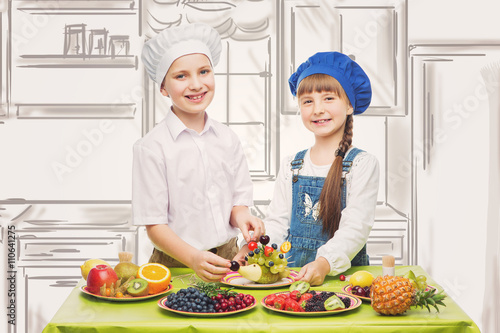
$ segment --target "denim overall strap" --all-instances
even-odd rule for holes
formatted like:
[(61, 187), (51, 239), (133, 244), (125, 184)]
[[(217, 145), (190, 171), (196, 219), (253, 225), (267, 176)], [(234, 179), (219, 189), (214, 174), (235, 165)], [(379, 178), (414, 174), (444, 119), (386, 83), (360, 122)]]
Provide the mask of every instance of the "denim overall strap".
[[(358, 154), (359, 153), (364, 151), (357, 148), (353, 148), (347, 155), (343, 160), (342, 183), (342, 211), (346, 206), (346, 194), (347, 196), (346, 176), (350, 171), (352, 167), (353, 161)], [(363, 247), (351, 261), (351, 266), (369, 266), (369, 257), (366, 251), (366, 243)]]
[(292, 177), (292, 181), (295, 183), (298, 179), (298, 175), (303, 165), (304, 159), (304, 157), (307, 151), (307, 149), (297, 153), (294, 159), (291, 163), (291, 168), (293, 176)]

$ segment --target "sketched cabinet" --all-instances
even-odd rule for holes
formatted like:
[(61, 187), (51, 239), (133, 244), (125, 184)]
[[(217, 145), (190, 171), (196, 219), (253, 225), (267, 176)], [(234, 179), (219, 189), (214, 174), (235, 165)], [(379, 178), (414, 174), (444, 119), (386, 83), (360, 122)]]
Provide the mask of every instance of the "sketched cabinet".
[(370, 78), (373, 90), (372, 103), (365, 115), (377, 115), (398, 116), (405, 115), (406, 93), (405, 89), (407, 24), (406, 1), (402, 0), (352, 1), (330, 1), (284, 0), (282, 11), (282, 23), (284, 28), (281, 37), (283, 41), (282, 57), (284, 61), (280, 65), (282, 74), (280, 78), (282, 93), (281, 110), (282, 114), (296, 114), (296, 109), (292, 98), (288, 91), (287, 80), (300, 64), (310, 56), (311, 52), (336, 51), (351, 55), (364, 69)]
[[(43, 205), (30, 207), (22, 220), (16, 227), (18, 239), (17, 244), (17, 270), (18, 292), (16, 296), (18, 311), (19, 328), (24, 327), (26, 332), (41, 332), (71, 291), (82, 278), (80, 266), (85, 260), (93, 258), (101, 258), (114, 267), (118, 262), (118, 252), (123, 251), (133, 252), (134, 256), (133, 261), (137, 263), (138, 237), (137, 228), (128, 226), (128, 221), (118, 217), (126, 211), (120, 207), (109, 205), (100, 212), (115, 211), (115, 216), (106, 217), (99, 224), (99, 219), (95, 219), (84, 221), (75, 218), (70, 221), (51, 219), (60, 208), (55, 206)], [(85, 209), (81, 207), (69, 207), (75, 211), (79, 210), (88, 215), (94, 208), (90, 206)]]
[(13, 158), (18, 162), (7, 165), (0, 182), (11, 184), (9, 193), (0, 192), (0, 197), (47, 200), (129, 200), (130, 186), (128, 172), (131, 168), (131, 152), (129, 148), (142, 135), (142, 104), (141, 75), (138, 69), (138, 56), (141, 47), (140, 2), (131, 0), (97, 1), (18, 0), (9, 2), (9, 27), (7, 41), (9, 87), (7, 112), (1, 134), (17, 144), (8, 147), (6, 158)]

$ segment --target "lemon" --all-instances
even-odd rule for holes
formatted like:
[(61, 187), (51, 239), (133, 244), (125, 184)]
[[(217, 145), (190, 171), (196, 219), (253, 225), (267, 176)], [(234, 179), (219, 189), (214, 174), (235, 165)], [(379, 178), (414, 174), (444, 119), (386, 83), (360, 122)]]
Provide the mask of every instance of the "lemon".
[(109, 266), (109, 264), (103, 260), (99, 259), (90, 259), (86, 261), (85, 262), (81, 267), (80, 265), (82, 277), (86, 280), (89, 273), (91, 269), (98, 265), (105, 265)]
[(357, 271), (350, 277), (349, 281), (352, 286), (369, 287), (372, 283), (374, 279), (374, 277), (370, 272), (366, 271)]

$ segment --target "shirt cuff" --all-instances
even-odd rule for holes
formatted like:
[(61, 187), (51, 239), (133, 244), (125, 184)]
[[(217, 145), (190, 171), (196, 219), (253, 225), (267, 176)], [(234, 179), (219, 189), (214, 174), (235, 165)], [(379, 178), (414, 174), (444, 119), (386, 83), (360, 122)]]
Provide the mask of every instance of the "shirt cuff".
[(330, 271), (327, 275), (335, 276), (348, 270), (351, 266), (351, 262), (348, 257), (344, 254), (339, 252), (329, 252), (321, 247), (317, 251), (316, 259), (319, 257), (323, 257), (329, 262), (330, 266)]

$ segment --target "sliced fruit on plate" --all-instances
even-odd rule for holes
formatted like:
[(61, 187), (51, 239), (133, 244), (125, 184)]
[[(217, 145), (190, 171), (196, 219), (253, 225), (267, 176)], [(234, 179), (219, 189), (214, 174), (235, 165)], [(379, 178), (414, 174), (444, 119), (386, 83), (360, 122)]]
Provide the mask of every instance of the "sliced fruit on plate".
[(293, 283), (292, 283), (289, 288), (290, 292), (297, 290), (298, 291), (302, 294), (306, 293), (310, 289), (310, 285), (308, 282), (304, 281), (297, 281)]
[(149, 286), (149, 294), (155, 294), (161, 292), (166, 289), (169, 285), (171, 280), (171, 273), (169, 269), (165, 266), (161, 264), (157, 263), (148, 263), (139, 267), (137, 274), (137, 277), (143, 279), (147, 281)]
[(345, 304), (344, 303), (338, 296), (334, 295), (332, 296), (330, 296), (324, 303), (325, 310), (329, 311), (330, 310), (342, 309), (345, 308)]

